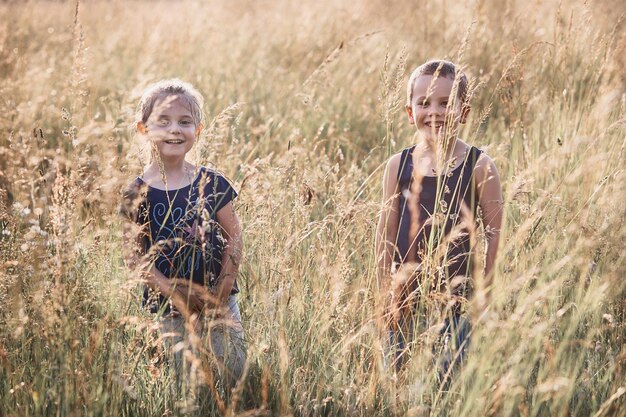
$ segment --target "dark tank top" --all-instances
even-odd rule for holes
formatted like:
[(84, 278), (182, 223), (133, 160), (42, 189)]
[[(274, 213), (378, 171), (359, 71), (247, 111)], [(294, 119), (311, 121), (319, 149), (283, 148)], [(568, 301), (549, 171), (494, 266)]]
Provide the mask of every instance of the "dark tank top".
[[(440, 282), (445, 283), (448, 279), (459, 276), (471, 277), (471, 251), (470, 238), (467, 228), (460, 229), (460, 233), (455, 233), (452, 239), (448, 239), (451, 231), (459, 224), (464, 216), (470, 216), (471, 222), (475, 220), (478, 199), (475, 192), (476, 188), (473, 179), (473, 170), (482, 151), (474, 146), (470, 148), (465, 158), (453, 171), (441, 176), (423, 176), (417, 204), (411, 209), (409, 202), (416, 197), (411, 192), (413, 181), (413, 162), (412, 153), (416, 146), (402, 150), (398, 179), (398, 186), (400, 193), (400, 216), (395, 263), (400, 264), (407, 262), (420, 263), (441, 244), (446, 244), (445, 258), (437, 270), (437, 275), (443, 278)], [(410, 237), (412, 221), (414, 221), (411, 211), (418, 212), (419, 216), (414, 239)], [(472, 290), (468, 287), (464, 292), (466, 296)], [(467, 209), (463, 213), (461, 208), (464, 204)]]

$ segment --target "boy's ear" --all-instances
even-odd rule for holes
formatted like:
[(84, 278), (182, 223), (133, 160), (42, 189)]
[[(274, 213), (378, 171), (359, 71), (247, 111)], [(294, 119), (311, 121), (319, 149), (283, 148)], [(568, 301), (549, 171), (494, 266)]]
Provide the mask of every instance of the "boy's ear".
[(142, 134), (146, 134), (147, 133), (147, 129), (143, 123), (144, 122), (139, 121), (138, 123), (137, 121), (136, 127), (137, 131)]
[(461, 114), (459, 122), (462, 124), (466, 123), (467, 118), (469, 113), (471, 109), (471, 106), (467, 104), (463, 105), (462, 104)]
[(405, 107), (409, 120), (410, 124), (413, 125), (415, 124), (415, 120), (414, 119), (412, 110), (411, 106), (407, 105)]

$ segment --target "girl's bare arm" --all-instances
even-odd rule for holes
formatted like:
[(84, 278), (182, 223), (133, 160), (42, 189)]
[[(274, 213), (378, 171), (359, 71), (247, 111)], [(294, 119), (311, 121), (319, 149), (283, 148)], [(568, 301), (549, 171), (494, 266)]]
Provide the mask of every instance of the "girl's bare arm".
[(222, 267), (220, 277), (218, 277), (215, 294), (222, 305), (226, 304), (235, 282), (241, 260), (243, 247), (243, 237), (239, 219), (235, 212), (232, 202), (231, 201), (217, 212), (216, 217), (217, 221), (222, 229), (222, 233), (226, 243), (222, 259)]

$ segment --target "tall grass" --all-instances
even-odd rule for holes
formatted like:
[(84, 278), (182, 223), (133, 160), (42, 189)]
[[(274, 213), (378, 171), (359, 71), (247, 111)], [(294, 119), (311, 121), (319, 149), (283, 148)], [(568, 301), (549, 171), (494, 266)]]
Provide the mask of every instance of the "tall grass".
[[(268, 415), (617, 416), (626, 409), (625, 253), (626, 175), (624, 163), (626, 101), (624, 7), (620, 2), (481, 0), (473, 2), (346, 1), (306, 2), (240, 0), (228, 2), (101, 2), (9, 2), (0, 4), (0, 320), (0, 416), (145, 416), (191, 414)], [(380, 203), (382, 168), (389, 155), (414, 139), (401, 107), (408, 70), (433, 56), (460, 61), (473, 79), (473, 111), (462, 137), (486, 150), (496, 161), (505, 189), (505, 222), (491, 309), (473, 317), (472, 351), (447, 393), (438, 389), (431, 351), (434, 338), (427, 332), (418, 337), (405, 372), (396, 376), (383, 365), (383, 343), (375, 325), (378, 288), (373, 240)], [(129, 129), (139, 94), (148, 83), (173, 75), (191, 82), (205, 94), (209, 125), (195, 151), (196, 163), (213, 164), (232, 178), (240, 192), (237, 207), (245, 232), (245, 257), (240, 273), (241, 304), (248, 345), (249, 368), (235, 395), (226, 400), (218, 388), (201, 386), (198, 409), (181, 402), (165, 360), (155, 320), (140, 309), (138, 284), (121, 262), (121, 228), (117, 210), (122, 188), (141, 172), (140, 146)]]

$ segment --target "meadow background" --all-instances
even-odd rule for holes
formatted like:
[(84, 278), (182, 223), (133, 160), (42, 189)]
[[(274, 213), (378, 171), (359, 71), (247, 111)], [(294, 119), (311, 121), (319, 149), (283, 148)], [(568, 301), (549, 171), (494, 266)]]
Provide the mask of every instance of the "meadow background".
[[(0, 416), (159, 416), (164, 415), (387, 416), (617, 416), (626, 409), (626, 311), (625, 214), (626, 7), (622, 1), (538, 1), (505, 0), (447, 1), (320, 0), (138, 1), (8, 1), (0, 6)], [(379, 297), (373, 240), (380, 203), (382, 167), (389, 156), (415, 140), (403, 112), (405, 85), (410, 69), (435, 56), (461, 62), (473, 81), (473, 111), (461, 137), (487, 150), (499, 169), (505, 193), (505, 221), (490, 313), (473, 316), (474, 333), (467, 363), (446, 393), (436, 383), (428, 333), (419, 337), (406, 373), (395, 376), (384, 367), (375, 306)], [(245, 230), (245, 255), (239, 279), (249, 358), (247, 374), (230, 399), (200, 376), (199, 403), (179, 401), (163, 359), (154, 319), (140, 310), (138, 285), (122, 263), (120, 219), (117, 212), (122, 190), (146, 163), (132, 129), (135, 107), (146, 84), (172, 76), (192, 82), (206, 97), (207, 127), (192, 156), (198, 163), (216, 166), (232, 179), (241, 193), (236, 206)]]

